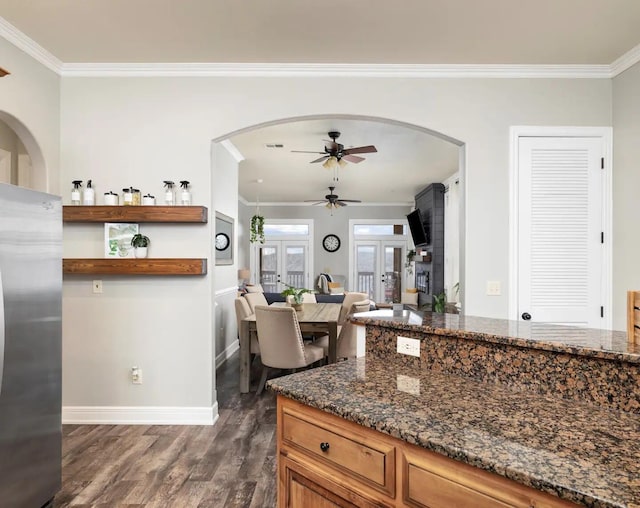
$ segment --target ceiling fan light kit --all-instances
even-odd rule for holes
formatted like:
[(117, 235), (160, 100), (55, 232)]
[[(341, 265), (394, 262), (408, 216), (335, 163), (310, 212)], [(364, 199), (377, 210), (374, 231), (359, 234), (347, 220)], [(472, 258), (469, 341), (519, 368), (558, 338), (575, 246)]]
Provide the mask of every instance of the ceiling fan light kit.
[(344, 145), (337, 142), (336, 140), (342, 134), (338, 131), (330, 131), (327, 135), (331, 138), (331, 142), (327, 140), (324, 148), (322, 152), (291, 150), (295, 153), (309, 153), (322, 155), (320, 157), (309, 162), (312, 163), (318, 163), (322, 162), (323, 167), (329, 169), (333, 169), (339, 166), (344, 167), (348, 162), (355, 163), (360, 163), (366, 159), (362, 157), (354, 155), (355, 154), (375, 153), (377, 150), (375, 146), (371, 145), (349, 148), (345, 149)]

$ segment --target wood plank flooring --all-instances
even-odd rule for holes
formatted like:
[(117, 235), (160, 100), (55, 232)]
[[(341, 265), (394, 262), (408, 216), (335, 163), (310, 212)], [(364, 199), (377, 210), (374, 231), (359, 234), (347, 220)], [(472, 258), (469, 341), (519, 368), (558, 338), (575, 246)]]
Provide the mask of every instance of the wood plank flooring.
[(276, 425), (275, 396), (267, 391), (258, 397), (252, 392), (241, 396), (238, 389), (239, 361), (237, 353), (217, 371), (219, 419), (214, 427), (198, 426), (165, 426), (63, 425), (62, 488), (53, 502), (55, 508), (69, 507), (190, 508), (242, 507), (251, 508), (274, 507), (276, 502)]

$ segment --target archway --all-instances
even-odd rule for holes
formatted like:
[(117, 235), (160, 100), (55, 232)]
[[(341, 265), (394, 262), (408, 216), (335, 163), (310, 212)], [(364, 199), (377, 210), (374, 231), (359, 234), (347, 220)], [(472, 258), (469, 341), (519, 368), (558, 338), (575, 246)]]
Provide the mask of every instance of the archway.
[(28, 187), (34, 190), (45, 192), (49, 190), (48, 181), (48, 175), (45, 160), (39, 144), (27, 126), (14, 116), (4, 111), (0, 111), (0, 120), (12, 129), (24, 147), (30, 159), (29, 177), (28, 179), (29, 183)]

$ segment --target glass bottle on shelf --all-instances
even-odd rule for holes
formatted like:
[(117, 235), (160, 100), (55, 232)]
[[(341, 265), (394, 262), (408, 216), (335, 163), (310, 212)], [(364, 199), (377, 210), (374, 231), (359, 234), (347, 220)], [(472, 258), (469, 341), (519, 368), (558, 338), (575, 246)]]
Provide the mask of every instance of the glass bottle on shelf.
[(174, 183), (175, 182), (166, 180), (164, 181), (165, 193), (165, 205), (171, 206), (175, 205), (175, 200)]
[(87, 180), (87, 186), (83, 193), (82, 204), (87, 206), (91, 206), (95, 204), (95, 192), (92, 186), (92, 180)]
[(180, 182), (181, 191), (180, 194), (180, 204), (183, 206), (187, 206), (191, 205), (191, 194), (189, 190), (189, 181), (184, 180)]
[(80, 180), (74, 180), (73, 182), (72, 180), (73, 187), (71, 191), (71, 204), (74, 205), (80, 205), (81, 203), (82, 181)]

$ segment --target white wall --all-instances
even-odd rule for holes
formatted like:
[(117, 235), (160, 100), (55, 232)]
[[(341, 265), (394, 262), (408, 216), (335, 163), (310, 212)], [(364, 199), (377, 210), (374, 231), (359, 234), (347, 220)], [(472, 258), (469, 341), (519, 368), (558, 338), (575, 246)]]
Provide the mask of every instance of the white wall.
[[(215, 343), (215, 365), (219, 366), (238, 349), (237, 328), (234, 301), (237, 295), (238, 283), (237, 275), (238, 265), (238, 244), (236, 240), (233, 245), (234, 261), (233, 265), (223, 265), (215, 266), (215, 292), (214, 297), (215, 319), (214, 331)], [(216, 176), (212, 181), (213, 212), (212, 221), (216, 210), (234, 219), (234, 229), (238, 229), (238, 163), (225, 147), (218, 143), (214, 143), (212, 147), (212, 167)]]
[(614, 228), (613, 245), (613, 265), (614, 329), (626, 330), (626, 291), (640, 289), (640, 267), (638, 257), (640, 250), (640, 201), (638, 192), (640, 182), (640, 64), (637, 64), (613, 79), (613, 122), (614, 132), (613, 215)]
[(0, 79), (0, 120), (4, 121), (15, 131), (26, 147), (32, 159), (34, 169), (31, 181), (31, 188), (56, 194), (60, 193), (59, 161), (60, 139), (60, 77), (0, 37), (0, 62), (11, 74)]
[[(100, 191), (134, 185), (144, 190), (159, 192), (162, 179), (188, 179), (194, 183), (194, 202), (212, 207), (210, 179), (210, 141), (245, 127), (286, 118), (323, 114), (353, 114), (387, 118), (430, 128), (466, 143), (466, 311), (470, 314), (506, 318), (508, 295), (487, 298), (484, 293), (486, 279), (501, 281), (507, 288), (508, 264), (508, 197), (509, 127), (513, 125), (611, 125), (611, 80), (320, 78), (112, 78), (63, 78), (62, 89), (61, 182), (66, 186), (73, 179), (94, 178)], [(204, 278), (124, 279), (105, 282), (105, 295), (92, 296), (89, 281), (65, 280), (64, 379), (64, 404), (175, 405), (203, 406), (214, 402), (211, 385), (212, 323), (211, 313), (213, 284), (210, 275)], [(143, 226), (154, 242), (151, 255), (210, 256), (211, 224), (204, 226)], [(74, 225), (65, 229), (65, 256), (100, 255), (102, 242), (99, 227)], [(145, 385), (129, 385), (126, 372), (134, 361), (145, 369)], [(142, 338), (137, 334), (151, 322), (151, 337)], [(337, 90), (327, 108), (327, 90)]]

